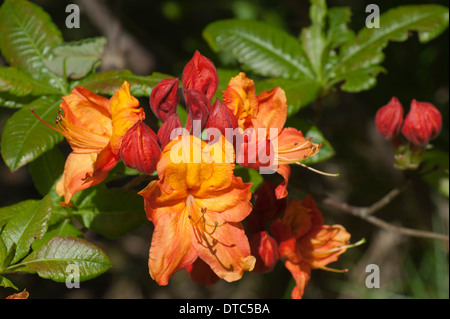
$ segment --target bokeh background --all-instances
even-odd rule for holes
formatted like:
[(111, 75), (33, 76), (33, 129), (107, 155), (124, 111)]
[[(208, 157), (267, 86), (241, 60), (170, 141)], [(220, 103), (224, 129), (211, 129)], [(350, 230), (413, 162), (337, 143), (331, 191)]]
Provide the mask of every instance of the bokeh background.
[[(393, 168), (393, 148), (379, 136), (374, 125), (375, 110), (387, 103), (392, 96), (397, 96), (407, 110), (412, 99), (432, 102), (443, 114), (443, 131), (433, 143), (443, 153), (441, 161), (448, 161), (449, 49), (449, 30), (425, 45), (419, 43), (415, 33), (406, 42), (389, 44), (385, 51), (386, 58), (383, 65), (389, 72), (378, 75), (378, 85), (369, 91), (353, 94), (336, 91), (328, 95), (321, 101), (324, 110), (319, 127), (335, 149), (336, 155), (331, 159), (314, 166), (325, 171), (341, 173), (338, 178), (320, 176), (300, 167), (293, 167), (289, 191), (291, 196), (302, 198), (309, 192), (314, 193), (324, 216), (325, 224), (342, 224), (352, 235), (352, 243), (365, 237), (366, 244), (347, 251), (332, 267), (349, 269), (349, 273), (341, 274), (315, 270), (303, 298), (449, 298), (448, 241), (408, 237), (394, 232), (383, 230), (358, 218), (324, 205), (319, 199), (329, 196), (356, 206), (369, 206), (394, 188), (402, 185), (405, 178), (404, 173)], [(220, 67), (228, 63), (212, 52), (202, 37), (202, 31), (209, 23), (226, 18), (253, 19), (268, 22), (297, 36), (302, 28), (310, 23), (308, 15), (309, 2), (305, 0), (233, 0), (229, 1), (171, 0), (146, 1), (130, 0), (77, 0), (66, 1), (36, 0), (60, 28), (66, 41), (79, 40), (87, 37), (106, 36), (108, 41), (99, 70), (116, 69), (129, 69), (136, 74), (147, 75), (155, 71), (180, 76), (184, 66), (197, 49)], [(15, 275), (11, 280), (21, 289), (26, 288), (32, 298), (289, 298), (293, 285), (290, 274), (281, 263), (269, 274), (245, 274), (242, 280), (232, 283), (221, 281), (209, 289), (192, 282), (184, 270), (172, 276), (169, 286), (160, 287), (149, 277), (147, 263), (153, 225), (146, 223), (132, 233), (114, 240), (108, 240), (91, 231), (87, 232), (85, 238), (103, 248), (115, 266), (97, 279), (81, 283), (80, 289), (68, 289), (65, 285), (31, 275)], [(390, 204), (377, 212), (376, 216), (396, 225), (448, 234), (449, 213), (448, 190), (448, 165), (442, 164), (424, 178), (417, 180)], [(30, 198), (41, 198), (34, 188), (27, 166), (13, 173), (0, 161), (0, 206), (6, 206)], [(328, 6), (351, 6), (353, 14), (351, 28), (358, 31), (364, 25), (366, 2), (329, 0)], [(382, 286), (378, 289), (368, 289), (365, 285), (366, 274), (365, 269), (367, 264), (377, 264), (380, 268)], [(71, 3), (79, 4), (81, 11), (80, 29), (65, 28), (66, 6)], [(382, 13), (392, 7), (405, 4), (436, 3), (448, 6), (448, 1), (396, 1), (377, 1)], [(295, 115), (310, 122), (314, 117), (314, 103)], [(14, 110), (0, 108), (0, 131)], [(0, 289), (0, 299), (15, 292), (11, 289)], [(150, 114), (148, 99), (141, 99), (141, 106)], [(440, 182), (446, 184), (447, 196), (435, 186)], [(447, 176), (446, 180), (440, 180), (439, 176)], [(0, 65), (5, 64), (0, 55)]]

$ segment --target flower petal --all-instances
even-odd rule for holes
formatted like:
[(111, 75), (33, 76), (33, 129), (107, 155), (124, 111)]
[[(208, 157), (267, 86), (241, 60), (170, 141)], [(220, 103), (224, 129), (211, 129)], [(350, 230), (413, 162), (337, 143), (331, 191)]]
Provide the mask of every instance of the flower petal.
[(120, 89), (117, 90), (112, 97), (110, 107), (111, 108), (112, 124), (113, 129), (110, 142), (112, 151), (116, 154), (119, 152), (122, 138), (131, 127), (140, 120), (144, 120), (145, 116), (143, 109), (139, 108), (139, 101), (131, 95), (129, 82), (125, 81)]
[(305, 263), (296, 264), (286, 260), (285, 266), (291, 273), (296, 283), (296, 287), (293, 289), (291, 297), (294, 299), (301, 299), (303, 296), (305, 288), (310, 280), (311, 274), (311, 269), (309, 265)]
[(175, 211), (172, 207), (172, 212), (160, 215), (155, 224), (155, 228), (152, 237), (152, 241), (149, 253), (149, 271), (152, 278), (160, 285), (167, 285), (170, 277), (179, 270), (193, 263), (198, 258), (194, 248), (191, 243), (192, 229), (188, 219), (185, 215), (186, 207), (185, 205), (181, 212), (180, 207)]
[(257, 97), (259, 105), (257, 113), (255, 116), (258, 120), (262, 122), (267, 129), (266, 136), (269, 137), (269, 129), (271, 128), (278, 129), (278, 135), (284, 127), (286, 121), (288, 105), (285, 93), (281, 88), (277, 87), (269, 91), (265, 91), (258, 95)]
[(107, 176), (107, 172), (101, 172), (95, 175), (93, 174), (95, 161), (97, 160), (97, 153), (83, 154), (79, 154), (72, 152), (69, 155), (66, 161), (63, 175), (57, 183), (56, 188), (58, 195), (63, 196), (65, 205), (69, 205), (71, 199), (74, 194), (79, 191), (95, 185), (103, 181)]

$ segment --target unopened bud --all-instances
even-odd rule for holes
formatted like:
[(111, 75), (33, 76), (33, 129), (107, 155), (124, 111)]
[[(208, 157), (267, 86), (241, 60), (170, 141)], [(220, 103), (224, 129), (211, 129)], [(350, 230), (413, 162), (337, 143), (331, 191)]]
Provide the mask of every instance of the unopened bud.
[(197, 50), (193, 57), (186, 65), (184, 69), (182, 77), (182, 81), (183, 89), (192, 89), (197, 90), (205, 94), (209, 101), (211, 100), (215, 93), (218, 87), (218, 75), (215, 67), (213, 63), (207, 58), (201, 54)]
[(379, 133), (384, 139), (390, 140), (396, 137), (399, 133), (402, 125), (403, 119), (403, 107), (399, 101), (396, 97), (392, 97), (388, 104), (385, 105), (378, 110), (375, 117), (375, 123)]
[(179, 81), (178, 77), (173, 79), (165, 79), (159, 82), (153, 89), (150, 96), (150, 105), (152, 110), (155, 115), (161, 122), (165, 122), (167, 119), (169, 117), (176, 112), (177, 105), (179, 104), (180, 98), (178, 94), (178, 85)]
[(159, 129), (157, 135), (158, 138), (160, 143), (161, 149), (164, 149), (167, 144), (173, 139), (178, 136), (183, 134), (183, 131), (182, 124), (179, 118), (178, 114), (175, 113), (170, 116), (162, 125)]
[(158, 138), (151, 128), (141, 121), (139, 121), (128, 130), (123, 139), (120, 149), (120, 155), (126, 166), (137, 169), (144, 174), (150, 174), (154, 172), (161, 152), (158, 142)]
[(251, 237), (249, 241), (251, 250), (251, 254), (255, 257), (256, 261), (255, 266), (252, 272), (257, 273), (264, 273), (272, 271), (279, 259), (278, 245), (275, 239), (270, 236), (266, 231), (262, 231), (255, 234)]
[(227, 107), (224, 103), (217, 99), (212, 107), (212, 111), (206, 124), (206, 128), (218, 128), (225, 137), (225, 129), (230, 128), (234, 130), (238, 127), (238, 123), (236, 118), (231, 109)]
[(186, 106), (188, 113), (188, 117), (186, 125), (186, 128), (189, 132), (191, 129), (194, 121), (199, 121), (201, 126), (200, 131), (201, 131), (205, 128), (209, 115), (210, 111), (212, 107), (210, 103), (205, 94), (197, 90), (193, 89), (186, 89), (184, 92), (186, 102)]
[(427, 145), (429, 141), (435, 139), (440, 134), (442, 127), (442, 116), (438, 109), (432, 104), (425, 102), (420, 102), (412, 99), (410, 110), (405, 119), (402, 130), (402, 134), (412, 143), (419, 146), (423, 146)]

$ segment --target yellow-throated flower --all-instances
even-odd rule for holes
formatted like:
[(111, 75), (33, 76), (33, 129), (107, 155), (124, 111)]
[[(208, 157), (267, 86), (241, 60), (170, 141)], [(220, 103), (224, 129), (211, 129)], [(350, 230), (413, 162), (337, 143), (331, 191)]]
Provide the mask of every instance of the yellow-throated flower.
[(211, 147), (207, 143), (192, 135), (183, 135), (170, 141), (162, 152), (157, 167), (159, 180), (153, 181), (140, 193), (144, 198), (147, 217), (155, 226), (149, 253), (149, 271), (152, 278), (160, 285), (167, 285), (172, 274), (191, 265), (199, 258), (205, 262), (217, 276), (227, 281), (234, 281), (241, 278), (244, 271), (254, 269), (255, 258), (250, 253), (250, 247), (241, 222), (252, 210), (250, 184), (242, 182), (242, 178), (233, 176), (234, 162), (234, 154), (232, 146), (223, 138)]

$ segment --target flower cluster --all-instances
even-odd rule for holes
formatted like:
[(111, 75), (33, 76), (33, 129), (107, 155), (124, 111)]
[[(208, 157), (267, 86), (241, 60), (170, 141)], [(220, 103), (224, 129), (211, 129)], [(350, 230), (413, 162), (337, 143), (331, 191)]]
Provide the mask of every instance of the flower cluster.
[(442, 116), (438, 109), (430, 103), (426, 102), (420, 102), (414, 99), (412, 99), (409, 112), (403, 120), (404, 109), (402, 105), (396, 97), (392, 97), (389, 103), (380, 108), (376, 113), (375, 122), (378, 131), (383, 138), (390, 141), (396, 150), (395, 164), (398, 169), (417, 169), (422, 159), (423, 151), (428, 145), (430, 141), (438, 137), (442, 128)]
[[(75, 87), (71, 94), (64, 97), (55, 127), (45, 124), (64, 135), (72, 148), (72, 153), (68, 156), (63, 174), (56, 187), (57, 194), (64, 197), (63, 205), (70, 205), (72, 196), (77, 192), (104, 181), (111, 169), (120, 161), (146, 175), (157, 171), (157, 179), (150, 182), (139, 194), (143, 197), (147, 218), (154, 226), (149, 253), (149, 274), (160, 285), (167, 285), (172, 275), (184, 268), (193, 280), (207, 286), (221, 279), (231, 282), (241, 279), (245, 271), (270, 272), (281, 259), (296, 281), (292, 297), (301, 298), (313, 268), (328, 269), (325, 265), (334, 261), (347, 249), (350, 236), (342, 226), (325, 226), (320, 212), (310, 196), (301, 201), (286, 198), (291, 163), (301, 165), (301, 161), (317, 154), (321, 147), (294, 128), (286, 127), (287, 103), (285, 92), (279, 87), (255, 95), (255, 82), (242, 73), (232, 78), (223, 93), (223, 99), (211, 102), (217, 91), (219, 80), (215, 65), (197, 51), (184, 68), (180, 83), (178, 78), (165, 79), (153, 88), (150, 97), (150, 108), (162, 124), (156, 133), (144, 122), (145, 114), (138, 101), (131, 95), (129, 83), (125, 82), (109, 100), (91, 92), (83, 87)], [(284, 178), (280, 186), (265, 182), (252, 194), (249, 183), (234, 175), (235, 163), (265, 173), (278, 173)], [(187, 119), (183, 126), (177, 112), (180, 103), (186, 107)]]

